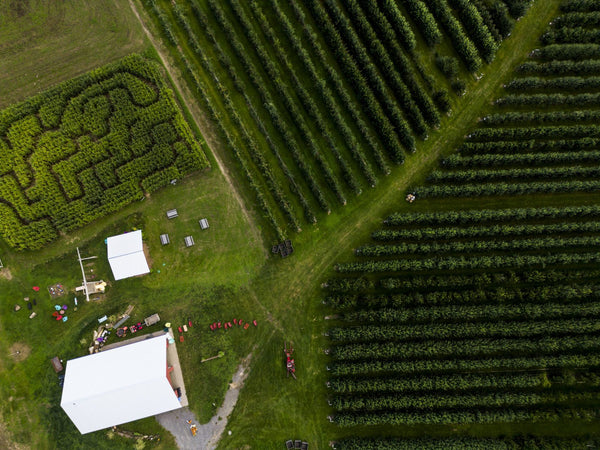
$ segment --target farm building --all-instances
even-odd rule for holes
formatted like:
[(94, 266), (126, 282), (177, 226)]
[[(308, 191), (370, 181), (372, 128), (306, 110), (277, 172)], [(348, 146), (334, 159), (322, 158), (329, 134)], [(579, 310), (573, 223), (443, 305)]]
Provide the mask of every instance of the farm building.
[(107, 248), (108, 258), (115, 280), (118, 280), (148, 273), (150, 270), (143, 250), (142, 233), (140, 229), (135, 231), (107, 238)]
[(75, 359), (67, 361), (61, 406), (78, 429), (83, 434), (176, 409), (182, 406), (168, 378), (167, 349), (168, 334), (161, 335)]

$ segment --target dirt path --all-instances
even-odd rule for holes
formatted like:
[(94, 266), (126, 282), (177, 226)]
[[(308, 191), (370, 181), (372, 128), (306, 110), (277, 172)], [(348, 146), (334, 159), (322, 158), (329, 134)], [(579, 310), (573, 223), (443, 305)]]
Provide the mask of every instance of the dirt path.
[(252, 354), (249, 354), (238, 367), (226, 394), (223, 403), (208, 423), (197, 426), (197, 435), (193, 436), (186, 420), (190, 420), (197, 425), (198, 422), (195, 416), (187, 407), (164, 413), (156, 416), (159, 423), (174, 435), (178, 448), (183, 450), (200, 449), (206, 450), (211, 449), (215, 449), (220, 438), (225, 430), (229, 416), (233, 410), (244, 382), (249, 373), (249, 366)]
[[(251, 217), (249, 212), (245, 205), (241, 195), (236, 187), (219, 154), (216, 150), (219, 145), (214, 132), (210, 130), (211, 126), (195, 102), (189, 99), (192, 97), (187, 88), (183, 83), (178, 75), (178, 71), (169, 59), (163, 47), (148, 29), (137, 8), (133, 0), (129, 0), (129, 4), (132, 10), (148, 39), (157, 52), (163, 65), (166, 69), (180, 94), (182, 99), (207, 143), (216, 161), (220, 171), (223, 174), (245, 217), (252, 234), (262, 240), (260, 232), (256, 225), (256, 221)], [(265, 250), (265, 257), (267, 254), (266, 246), (263, 246)]]

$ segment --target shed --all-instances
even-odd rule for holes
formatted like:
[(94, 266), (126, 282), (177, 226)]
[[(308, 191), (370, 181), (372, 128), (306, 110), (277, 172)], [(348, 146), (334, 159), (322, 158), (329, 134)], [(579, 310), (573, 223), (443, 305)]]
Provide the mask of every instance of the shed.
[(160, 240), (162, 245), (166, 245), (170, 243), (170, 240), (168, 234), (165, 233), (160, 235)]
[(63, 366), (60, 360), (56, 355), (55, 357), (51, 359), (51, 363), (56, 373), (58, 373), (62, 371), (63, 370)]
[(146, 326), (150, 326), (155, 324), (159, 322), (160, 320), (160, 318), (158, 314), (156, 313), (148, 317), (146, 317), (144, 321)]
[(204, 218), (199, 221), (199, 222), (201, 229), (204, 230), (209, 228), (209, 224), (206, 218)]
[(143, 249), (142, 234), (141, 229), (131, 232), (107, 238), (107, 248), (108, 258), (115, 280), (118, 280), (144, 274), (151, 272), (150, 271)]
[(177, 209), (170, 209), (172, 210), (168, 210), (166, 214), (168, 219), (172, 219), (178, 217), (178, 214)]
[(167, 333), (162, 335), (90, 355), (67, 361), (61, 406), (80, 432), (84, 434), (173, 410), (182, 407), (167, 377)]
[(184, 240), (186, 247), (190, 247), (194, 245), (195, 244), (194, 241), (193, 237), (190, 235), (185, 237)]

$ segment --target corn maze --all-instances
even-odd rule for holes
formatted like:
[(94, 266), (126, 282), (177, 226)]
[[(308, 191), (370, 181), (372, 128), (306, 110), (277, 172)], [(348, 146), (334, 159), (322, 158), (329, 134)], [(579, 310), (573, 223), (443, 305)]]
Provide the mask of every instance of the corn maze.
[(171, 91), (167, 88), (154, 64), (135, 54), (117, 62), (63, 83), (22, 103), (0, 112), (0, 234), (9, 245), (18, 249), (37, 249), (56, 238), (62, 232), (71, 231), (137, 200), (187, 173), (207, 167), (207, 158), (180, 112)]

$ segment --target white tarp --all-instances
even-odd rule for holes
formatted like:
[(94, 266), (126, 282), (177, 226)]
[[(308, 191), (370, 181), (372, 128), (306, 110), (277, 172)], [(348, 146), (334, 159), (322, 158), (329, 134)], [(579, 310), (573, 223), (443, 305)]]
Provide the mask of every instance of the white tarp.
[(142, 233), (140, 229), (135, 231), (107, 238), (107, 248), (108, 258), (115, 280), (118, 280), (148, 273), (150, 270), (143, 251)]
[(84, 434), (179, 408), (181, 405), (167, 378), (167, 334), (90, 355), (67, 361), (61, 402), (61, 406), (81, 433)]

